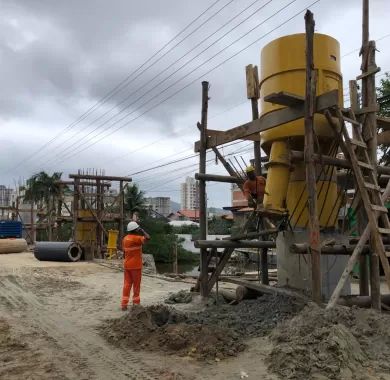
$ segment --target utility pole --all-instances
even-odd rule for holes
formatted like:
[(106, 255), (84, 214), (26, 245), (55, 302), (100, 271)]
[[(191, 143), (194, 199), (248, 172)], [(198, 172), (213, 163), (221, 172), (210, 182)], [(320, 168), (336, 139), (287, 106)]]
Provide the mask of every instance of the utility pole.
[(313, 46), (314, 48), (314, 30), (315, 24), (312, 12), (308, 10), (305, 15), (306, 45), (306, 79), (305, 102), (305, 116), (304, 120), (305, 130), (305, 138), (304, 159), (306, 167), (306, 178), (308, 198), (309, 220), (309, 239), (311, 256), (312, 276), (312, 299), (317, 303), (321, 303), (322, 296), (321, 293), (321, 254), (319, 224), (317, 201), (316, 178), (316, 167), (314, 157), (314, 119), (315, 107), (316, 85), (316, 73), (314, 69)]

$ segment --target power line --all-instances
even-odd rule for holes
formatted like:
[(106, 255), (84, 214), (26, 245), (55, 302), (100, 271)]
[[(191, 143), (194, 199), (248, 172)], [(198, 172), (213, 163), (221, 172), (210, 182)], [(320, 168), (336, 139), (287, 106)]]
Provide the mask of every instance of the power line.
[[(268, 0), (267, 2), (257, 9), (238, 24), (226, 32), (196, 55), (188, 60), (182, 65), (166, 77), (154, 85), (135, 100), (121, 109), (118, 113), (101, 123), (82, 137), (81, 139), (71, 144), (56, 155), (54, 159), (59, 158), (68, 151), (72, 154), (72, 149), (74, 146), (76, 150), (87, 143), (92, 139), (100, 135), (128, 117), (157, 97), (181, 81), (200, 68), (253, 31), (265, 23), (268, 19), (258, 24), (253, 28), (239, 38), (234, 41), (207, 60), (208, 61), (203, 62), (178, 80), (154, 96), (134, 110), (126, 114), (120, 119), (115, 121), (105, 128), (103, 128), (106, 124), (118, 116), (152, 92), (181, 70), (187, 66), (211, 47), (221, 40), (238, 27), (252, 17), (258, 12), (274, 0)], [(218, 31), (240, 15), (242, 12), (235, 16), (203, 40), (197, 45), (171, 64), (166, 68), (151, 79), (149, 82), (151, 82), (178, 62), (190, 53), (197, 47), (212, 36)], [(123, 100), (119, 105), (123, 103), (140, 90), (144, 88), (145, 84), (139, 87)], [(102, 128), (104, 129), (90, 138), (87, 138)], [(286, 7), (297, 1), (298, 0), (292, 0)], [(253, 2), (250, 6), (254, 4)], [(277, 11), (274, 15), (278, 13)]]
[[(186, 130), (192, 127), (193, 127), (193, 125), (189, 125), (187, 126), (179, 129), (168, 134), (163, 137), (153, 141), (153, 142), (144, 145), (134, 150), (123, 155), (118, 156), (113, 158), (113, 160), (123, 158), (127, 156), (132, 154), (149, 147), (155, 144), (172, 137), (174, 135), (178, 132), (184, 130)], [(211, 120), (220, 116), (244, 104), (248, 104), (247, 100), (243, 101), (245, 102), (241, 102), (230, 107), (224, 110), (217, 114), (213, 115), (208, 119)]]
[[(356, 52), (360, 52), (361, 48), (358, 48), (354, 49), (347, 53), (341, 56), (341, 58), (343, 58), (352, 54)], [(377, 42), (387, 38), (390, 37), (390, 33), (388, 34), (387, 34), (375, 40)]]
[[(222, 0), (216, 0), (199, 15), (194, 19), (185, 27), (180, 31), (157, 51), (150, 57), (134, 70), (124, 79), (116, 85), (113, 89), (81, 115), (74, 121), (35, 151), (29, 156), (20, 162), (14, 167), (9, 170), (14, 170), (22, 164), (27, 160), (33, 157), (40, 152), (64, 133), (72, 128), (80, 122), (84, 120), (88, 115), (105, 103), (124, 88), (124, 84), (126, 84), (131, 77), (141, 69), (168, 46), (178, 37), (197, 21), (212, 8)], [(197, 31), (199, 27), (198, 27), (178, 43), (180, 43)], [(164, 56), (169, 52), (173, 50), (171, 48)], [(233, 1), (235, 0), (231, 0), (227, 5)], [(227, 6), (225, 5), (221, 10)], [(204, 23), (200, 24), (204, 26)], [(173, 48), (179, 45), (177, 44)], [(206, 22), (210, 20), (209, 18)]]
[[(215, 70), (250, 47), (264, 38), (290, 21), (295, 18), (307, 9), (307, 7), (304, 8), (292, 16), (257, 39), (231, 56), (224, 60), (183, 87), (179, 89), (167, 97), (146, 110), (131, 120), (116, 128), (104, 136), (93, 142), (86, 147), (75, 151), (71, 155), (67, 155), (61, 162), (70, 157), (80, 153), (86, 149), (94, 145), (103, 139), (123, 128), (127, 125), (133, 122), (173, 97), (201, 79), (205, 75)], [(199, 68), (199, 67), (208, 62), (220, 53), (220, 52), (210, 58), (205, 62), (197, 67), (189, 73), (175, 82), (157, 95), (150, 99), (140, 107), (132, 112), (133, 113), (170, 88)], [(262, 22), (264, 23), (279, 13), (294, 2), (297, 0), (294, 0), (281, 9), (276, 12), (265, 20)], [(309, 5), (309, 7), (314, 5), (322, 0), (316, 0)], [(107, 128), (94, 137), (96, 137), (108, 130)], [(117, 123), (121, 121), (128, 116), (128, 115), (116, 122)], [(230, 47), (234, 43), (238, 41), (237, 40), (227, 46)], [(79, 149), (85, 143), (78, 147)]]

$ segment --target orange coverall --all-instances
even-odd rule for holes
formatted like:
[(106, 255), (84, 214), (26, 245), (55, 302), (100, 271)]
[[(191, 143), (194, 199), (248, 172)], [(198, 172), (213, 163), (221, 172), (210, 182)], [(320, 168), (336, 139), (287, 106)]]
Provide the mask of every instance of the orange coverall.
[(142, 273), (142, 246), (146, 240), (144, 236), (141, 236), (132, 234), (128, 234), (123, 238), (122, 245), (124, 253), (124, 281), (121, 306), (126, 307), (129, 303), (131, 287), (133, 289), (133, 304), (140, 304), (140, 289)]

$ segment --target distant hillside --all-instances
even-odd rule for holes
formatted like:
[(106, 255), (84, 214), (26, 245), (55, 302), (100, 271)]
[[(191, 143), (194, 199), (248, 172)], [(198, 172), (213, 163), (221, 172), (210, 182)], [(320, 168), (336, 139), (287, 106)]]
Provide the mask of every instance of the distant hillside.
[(170, 203), (171, 208), (171, 212), (177, 212), (181, 208), (179, 203), (176, 202), (171, 200)]

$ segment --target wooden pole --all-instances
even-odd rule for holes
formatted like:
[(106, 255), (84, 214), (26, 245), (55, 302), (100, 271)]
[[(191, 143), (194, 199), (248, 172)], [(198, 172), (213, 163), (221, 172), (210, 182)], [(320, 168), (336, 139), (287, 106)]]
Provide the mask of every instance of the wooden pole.
[[(202, 81), (202, 100), (201, 123), (200, 137), (201, 147), (199, 153), (199, 174), (206, 174), (206, 157), (207, 135), (208, 96), (209, 83), (206, 81)], [(206, 213), (207, 209), (206, 200), (206, 182), (202, 178), (199, 182), (199, 217), (200, 229), (199, 240), (207, 240), (207, 217)], [(207, 252), (207, 248), (201, 248), (200, 253), (200, 293), (202, 297), (208, 297), (208, 275)]]
[[(359, 258), (359, 293), (361, 296), (365, 296), (369, 295), (369, 276), (368, 261), (366, 256), (361, 255)], [(358, 89), (356, 80), (350, 80), (349, 83), (350, 103), (351, 109), (355, 114), (359, 109)], [(362, 234), (367, 223), (363, 208), (360, 208), (357, 212), (357, 227), (359, 235)], [(355, 128), (352, 129), (354, 139), (357, 140), (356, 132)], [(357, 188), (356, 180), (354, 178), (355, 188), (356, 190)]]
[[(256, 120), (259, 118), (258, 101), (260, 96), (259, 87), (259, 83), (258, 70), (257, 66), (249, 65), (246, 67), (247, 97), (251, 100), (252, 116), (252, 120)], [(261, 275), (261, 282), (266, 285), (270, 284), (269, 283), (268, 272), (268, 249), (264, 247), (261, 251), (260, 259)], [(261, 156), (260, 137), (259, 133), (258, 140), (254, 140), (254, 156), (256, 176), (261, 176), (262, 172), (261, 165)]]
[(177, 247), (177, 243), (174, 243), (173, 248), (173, 273), (176, 274), (178, 273), (178, 256)]
[[(363, 0), (362, 19), (362, 46), (361, 51), (362, 59), (361, 70), (363, 74), (376, 67), (375, 60), (375, 41), (369, 42), (369, 0)], [(372, 250), (370, 257), (370, 277), (371, 293), (372, 307), (377, 310), (381, 310), (380, 285), (379, 258), (376, 245), (373, 238), (370, 242)], [(363, 122), (362, 131), (363, 137), (367, 144), (367, 148), (372, 166), (376, 169), (377, 140), (376, 119), (376, 114), (372, 112), (363, 115)], [(362, 78), (362, 108), (369, 107), (376, 105), (375, 75), (369, 75)]]
[(120, 214), (119, 225), (119, 246), (121, 247), (124, 234), (124, 188), (123, 181), (120, 181), (119, 186), (119, 210)]
[(306, 80), (305, 103), (305, 116), (304, 120), (305, 128), (305, 144), (304, 153), (306, 168), (306, 181), (308, 197), (309, 221), (309, 241), (311, 254), (312, 276), (312, 299), (317, 303), (321, 303), (321, 254), (319, 225), (317, 205), (316, 176), (314, 153), (314, 121), (316, 85), (316, 77), (314, 69), (313, 51), (314, 29), (315, 24), (312, 12), (308, 10), (305, 15), (306, 43)]

